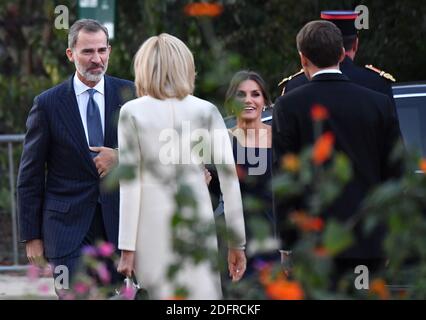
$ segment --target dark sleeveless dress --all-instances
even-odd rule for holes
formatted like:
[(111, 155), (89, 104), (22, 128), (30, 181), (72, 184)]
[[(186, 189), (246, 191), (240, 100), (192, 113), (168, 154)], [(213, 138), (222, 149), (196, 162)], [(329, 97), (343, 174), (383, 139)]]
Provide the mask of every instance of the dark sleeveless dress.
[(251, 220), (255, 218), (263, 220), (266, 224), (269, 230), (269, 236), (275, 236), (275, 220), (272, 208), (272, 191), (271, 187), (272, 171), (272, 148), (246, 147), (241, 145), (235, 137), (232, 138), (233, 151), (239, 177), (241, 191), (243, 202), (247, 244), (254, 237)]

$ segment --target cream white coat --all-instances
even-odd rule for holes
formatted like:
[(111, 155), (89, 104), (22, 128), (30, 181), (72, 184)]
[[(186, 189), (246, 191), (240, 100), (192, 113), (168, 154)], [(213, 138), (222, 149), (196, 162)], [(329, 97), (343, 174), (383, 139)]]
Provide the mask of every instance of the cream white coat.
[[(245, 235), (241, 196), (229, 136), (223, 120), (217, 108), (207, 101), (189, 95), (182, 100), (174, 99), (160, 100), (146, 96), (127, 102), (121, 109), (118, 128), (119, 158), (120, 165), (129, 165), (135, 168), (135, 179), (120, 182), (120, 208), (119, 249), (135, 251), (136, 259), (136, 277), (148, 290), (152, 299), (168, 299), (175, 296), (174, 285), (167, 277), (167, 269), (176, 259), (171, 237), (171, 219), (175, 210), (175, 194), (179, 185), (185, 184), (191, 188), (191, 194), (197, 205), (196, 213), (201, 225), (214, 224), (214, 217), (210, 197), (204, 176), (203, 163), (210, 161), (216, 164), (224, 201), (227, 227), (237, 235), (238, 240), (230, 245), (237, 247), (245, 245)], [(219, 272), (212, 269), (211, 260), (197, 265), (189, 261), (180, 267), (177, 279), (179, 283), (189, 290), (189, 299), (222, 299)], [(215, 235), (209, 237), (206, 242), (208, 247), (217, 251), (217, 240)], [(203, 155), (199, 152), (202, 145), (205, 149)], [(196, 146), (202, 135), (203, 141)], [(191, 214), (189, 210), (183, 214)]]

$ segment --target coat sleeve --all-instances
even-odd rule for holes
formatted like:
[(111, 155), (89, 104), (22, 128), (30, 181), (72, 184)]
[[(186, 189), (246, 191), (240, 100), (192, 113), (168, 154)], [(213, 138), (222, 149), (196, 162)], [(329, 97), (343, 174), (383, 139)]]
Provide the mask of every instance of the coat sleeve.
[[(282, 157), (288, 153), (293, 153), (297, 154), (300, 150), (300, 140), (298, 132), (297, 121), (296, 116), (288, 110), (286, 97), (285, 96), (278, 99), (274, 107), (272, 129), (273, 175), (274, 180), (277, 179), (282, 172), (281, 167)], [(276, 217), (277, 233), (279, 234), (282, 248), (288, 250), (294, 242), (295, 238), (294, 232), (287, 227), (288, 214), (294, 204), (293, 202), (288, 199), (284, 200), (277, 190), (273, 190), (273, 204), (274, 216)]]
[(141, 151), (138, 135), (138, 130), (135, 119), (124, 105), (120, 112), (118, 127), (119, 164), (121, 174), (120, 185), (120, 199), (119, 238), (118, 245), (119, 249), (124, 250), (135, 251), (137, 236), (139, 219), (141, 210), (140, 206), (141, 200)]
[(399, 146), (404, 149), (403, 138), (400, 130), (399, 121), (395, 112), (394, 111), (394, 106), (390, 99), (385, 99), (388, 101), (384, 104), (386, 107), (384, 114), (385, 119), (386, 133), (384, 141), (384, 151), (382, 155), (382, 163), (381, 168), (383, 168), (382, 176), (382, 180), (385, 181), (389, 179), (398, 178), (403, 174), (403, 162), (402, 158), (397, 156), (395, 159), (392, 155), (396, 147)]
[(241, 192), (233, 155), (231, 143), (229, 139), (229, 134), (221, 115), (215, 106), (212, 106), (210, 129), (212, 152), (212, 159), (217, 169), (221, 192), (223, 196), (225, 219), (228, 231), (236, 237), (231, 237), (228, 245), (232, 248), (244, 248), (246, 243), (245, 234), (245, 230)]
[(27, 127), (19, 169), (17, 187), (18, 206), (20, 234), (21, 241), (28, 241), (34, 239), (42, 239), (42, 224), (43, 202), (45, 189), (46, 163), (49, 141), (49, 128), (46, 114), (42, 107), (39, 97), (35, 97), (33, 106), (30, 111), (26, 124)]

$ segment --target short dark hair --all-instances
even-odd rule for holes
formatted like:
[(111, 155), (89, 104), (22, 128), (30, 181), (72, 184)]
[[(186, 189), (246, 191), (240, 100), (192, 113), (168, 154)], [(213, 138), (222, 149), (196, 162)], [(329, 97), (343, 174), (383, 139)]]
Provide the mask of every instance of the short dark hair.
[(357, 35), (352, 35), (348, 36), (343, 36), (343, 44), (346, 51), (348, 51), (352, 49), (355, 43), (356, 38), (357, 40)]
[(316, 66), (320, 68), (323, 68), (335, 65), (338, 63), (342, 52), (343, 44), (342, 34), (338, 27), (334, 24), (332, 22), (320, 20), (308, 22), (298, 33), (296, 39), (298, 50)]
[(82, 30), (87, 31), (85, 32), (95, 33), (101, 30), (105, 33), (107, 41), (107, 46), (109, 42), (109, 36), (107, 28), (105, 27), (99, 22), (93, 19), (80, 19), (75, 22), (71, 27), (69, 31), (68, 38), (68, 47), (72, 49), (74, 48), (77, 42), (79, 31)]
[(262, 77), (256, 72), (248, 70), (241, 70), (234, 74), (231, 80), (225, 96), (225, 106), (232, 102), (233, 99), (235, 99), (239, 85), (244, 81), (249, 80), (255, 81), (258, 85), (262, 93), (266, 105), (269, 106), (272, 104), (269, 93), (268, 92), (266, 83)]

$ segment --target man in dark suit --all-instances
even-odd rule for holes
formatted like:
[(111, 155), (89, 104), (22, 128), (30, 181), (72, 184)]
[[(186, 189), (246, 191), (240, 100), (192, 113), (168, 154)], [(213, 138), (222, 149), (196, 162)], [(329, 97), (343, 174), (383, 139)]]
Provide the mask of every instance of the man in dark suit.
[[(393, 111), (393, 107), (389, 97), (351, 82), (339, 69), (339, 63), (345, 58), (341, 32), (333, 23), (326, 21), (314, 21), (305, 25), (297, 35), (297, 45), (303, 69), (310, 82), (278, 98), (274, 106), (273, 123), (273, 148), (275, 173), (280, 172), (279, 165), (283, 156), (290, 153), (298, 154), (302, 149), (314, 143), (314, 131), (310, 113), (313, 106), (319, 104), (328, 109), (328, 118), (324, 123), (324, 131), (330, 131), (335, 137), (335, 149), (346, 154), (350, 160), (353, 168), (353, 178), (345, 187), (342, 193), (323, 215), (326, 221), (331, 217), (343, 222), (348, 221), (358, 210), (361, 202), (371, 188), (384, 181), (400, 175), (400, 167), (391, 163), (389, 159), (394, 146), (401, 138), (398, 121)], [(356, 243), (337, 258), (338, 267), (346, 267), (352, 269), (359, 264), (365, 264), (370, 267), (374, 267), (383, 262), (382, 243), (382, 232), (375, 232), (370, 236), (365, 236), (361, 230), (355, 229)], [(291, 244), (288, 233), (284, 232), (282, 227), (285, 223), (292, 208), (289, 203), (275, 196), (275, 209), (283, 246)], [(282, 247), (287, 250), (292, 248)]]
[(86, 245), (93, 245), (98, 240), (108, 241), (117, 247), (119, 215), (119, 192), (102, 190), (100, 182), (117, 163), (117, 117), (121, 105), (133, 95), (134, 87), (132, 82), (105, 75), (111, 48), (108, 42), (108, 30), (95, 20), (84, 19), (78, 21), (70, 28), (66, 53), (69, 60), (75, 64), (76, 72), (66, 81), (40, 94), (35, 99), (27, 120), (27, 129), (19, 171), (17, 190), (18, 194), (19, 216), (21, 240), (25, 242), (27, 255), (31, 263), (42, 264), (45, 258), (55, 266), (63, 265), (67, 267), (71, 280), (78, 266), (82, 247)]
[[(321, 14), (321, 19), (332, 22), (341, 30), (343, 36), (343, 40), (345, 51), (345, 56), (343, 60), (340, 64), (340, 69), (352, 82), (387, 95), (395, 107), (391, 84), (396, 81), (390, 74), (382, 71), (370, 65), (364, 67), (360, 67), (353, 63), (359, 47), (359, 43), (358, 32), (355, 27), (355, 21), (359, 13), (352, 11), (323, 11)], [(303, 72), (299, 72), (294, 75), (283, 80), (280, 84), (284, 84), (282, 94), (287, 93), (302, 85), (309, 82)]]

